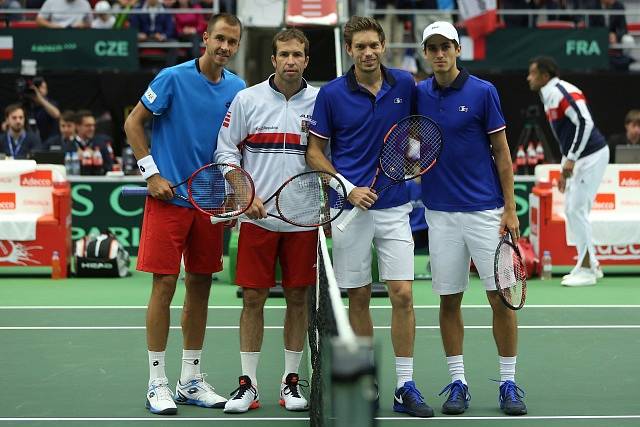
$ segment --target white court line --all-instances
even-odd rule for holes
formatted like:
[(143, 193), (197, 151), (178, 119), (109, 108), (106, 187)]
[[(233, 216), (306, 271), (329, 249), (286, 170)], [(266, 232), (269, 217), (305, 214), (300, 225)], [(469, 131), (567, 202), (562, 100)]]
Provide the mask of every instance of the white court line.
[[(0, 310), (73, 310), (96, 309), (132, 310), (141, 309), (147, 309), (147, 306), (124, 306), (106, 305), (102, 306), (92, 305), (58, 306), (27, 305), (23, 306), (0, 306)], [(560, 309), (581, 308), (640, 308), (640, 305), (634, 304), (625, 304), (615, 305), (611, 304), (599, 305), (591, 305), (577, 304), (575, 305), (526, 305), (526, 309), (539, 308), (556, 308)], [(213, 305), (207, 307), (210, 309), (242, 309), (242, 305), (223, 305), (221, 306)], [(491, 308), (489, 305), (462, 305), (462, 308), (477, 309)], [(413, 309), (438, 309), (440, 305), (416, 305)], [(391, 305), (378, 305), (369, 307), (372, 309), (391, 309)], [(266, 305), (264, 309), (285, 309), (287, 306), (270, 306)], [(182, 306), (171, 306), (170, 308), (175, 310), (182, 309)]]
[[(164, 422), (207, 421), (241, 422), (262, 421), (309, 421), (308, 417), (289, 418), (283, 417), (275, 417), (271, 418), (263, 417), (259, 418), (241, 417), (224, 417), (216, 418), (210, 417), (196, 418), (192, 417), (178, 418), (142, 417), (115, 417), (111, 418), (103, 417), (80, 417), (76, 418), (66, 417), (38, 417), (8, 418), (0, 418), (0, 422), (56, 421), (72, 422), (79, 421), (146, 421), (159, 423)], [(434, 422), (441, 421), (451, 421), (468, 420), (483, 421), (488, 420), (514, 422), (515, 421), (538, 420), (566, 420), (617, 419), (640, 419), (640, 415), (568, 415), (566, 416), (522, 416), (518, 417), (498, 416), (480, 416), (474, 417), (466, 416), (444, 417), (438, 417), (427, 420), (423, 418), (401, 417), (376, 417), (376, 420), (383, 421), (410, 421), (421, 422), (430, 421)]]
[[(5, 326), (0, 328), (0, 331), (5, 330), (145, 330), (146, 326)], [(519, 325), (518, 329), (640, 329), (640, 325), (633, 325), (628, 325)], [(207, 326), (206, 329), (226, 329), (228, 330), (239, 329), (240, 326), (230, 325), (228, 326)], [(463, 327), (466, 329), (492, 329), (492, 325), (475, 325)], [(416, 326), (416, 329), (439, 329), (439, 326)], [(264, 329), (283, 329), (283, 326), (264, 326)], [(392, 326), (374, 326), (374, 329), (390, 329)], [(182, 326), (170, 326), (170, 329), (180, 330)]]

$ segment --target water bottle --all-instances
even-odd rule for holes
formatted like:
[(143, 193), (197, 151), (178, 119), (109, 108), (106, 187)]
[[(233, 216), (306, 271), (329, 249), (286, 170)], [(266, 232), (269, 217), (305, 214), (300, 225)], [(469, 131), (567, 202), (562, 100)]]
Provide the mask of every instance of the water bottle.
[(124, 147), (122, 151), (122, 158), (123, 170), (126, 175), (132, 175), (136, 173), (138, 169), (136, 164), (136, 160), (133, 151), (131, 147)]
[(81, 175), (93, 175), (93, 150), (89, 147), (85, 147), (82, 152), (81, 165)]
[(538, 161), (536, 150), (533, 141), (530, 141), (528, 145), (526, 153), (527, 159), (528, 170), (528, 174), (533, 175), (535, 171), (535, 166), (537, 165)]
[(542, 272), (541, 279), (544, 280), (550, 280), (552, 277), (552, 260), (550, 251), (546, 250), (543, 252), (542, 263)]
[(102, 175), (104, 174), (103, 167), (103, 158), (100, 149), (96, 147), (96, 148), (93, 153), (92, 159), (93, 169), (94, 175)]
[(71, 152), (67, 152), (65, 155), (64, 160), (64, 164), (67, 176), (72, 174), (72, 157)]
[(51, 275), (51, 279), (55, 280), (60, 279), (62, 279), (62, 268), (60, 260), (59, 252), (58, 251), (52, 251), (51, 264), (52, 271)]
[(516, 165), (517, 169), (516, 174), (520, 175), (525, 173), (526, 163), (526, 154), (523, 145), (519, 145), (516, 154)]
[(538, 142), (535, 150), (536, 152), (538, 164), (543, 164), (545, 160), (545, 155), (544, 148), (541, 142), (539, 140)]
[(81, 172), (80, 161), (77, 151), (73, 151), (71, 154), (71, 174), (74, 175), (80, 175)]

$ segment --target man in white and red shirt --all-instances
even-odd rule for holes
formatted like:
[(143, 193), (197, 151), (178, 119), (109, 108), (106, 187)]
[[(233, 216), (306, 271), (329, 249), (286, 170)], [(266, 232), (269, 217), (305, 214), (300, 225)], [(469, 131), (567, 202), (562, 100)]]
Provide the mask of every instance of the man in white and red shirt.
[(603, 136), (595, 125), (587, 104), (586, 98), (580, 89), (559, 78), (558, 66), (552, 58), (542, 56), (531, 59), (527, 80), (532, 91), (538, 91), (552, 130), (559, 143), (562, 154), (562, 173), (558, 183), (559, 190), (565, 193), (565, 206), (566, 224), (574, 238), (578, 256), (576, 265), (570, 274), (563, 277), (562, 284), (566, 286), (580, 286), (595, 285), (597, 279), (602, 277), (602, 271), (596, 258), (589, 215), (599, 186), (609, 160), (609, 149)]
[(273, 40), (273, 53), (271, 60), (276, 72), (265, 81), (239, 92), (233, 101), (220, 130), (215, 158), (216, 162), (240, 165), (252, 176), (255, 184), (256, 196), (252, 205), (246, 212), (247, 220), (243, 220), (240, 227), (236, 281), (243, 289), (243, 308), (240, 320), (240, 351), (242, 371), (237, 389), (225, 406), (225, 412), (240, 413), (259, 407), (256, 374), (263, 336), (263, 308), (271, 287), (275, 285), (275, 265), (278, 258), (282, 269), (282, 284), (287, 305), (284, 324), (285, 368), (280, 389), (280, 404), (288, 410), (298, 411), (307, 410), (308, 405), (298, 386), (298, 374), (307, 327), (307, 293), (310, 285), (315, 284), (317, 230), (303, 230), (272, 217), (267, 218), (267, 213), (277, 213), (274, 203), (262, 203), (289, 178), (307, 170), (305, 162), (308, 129), (318, 89), (308, 85), (302, 76), (308, 64), (309, 42), (303, 33), (296, 29), (287, 29), (277, 33)]

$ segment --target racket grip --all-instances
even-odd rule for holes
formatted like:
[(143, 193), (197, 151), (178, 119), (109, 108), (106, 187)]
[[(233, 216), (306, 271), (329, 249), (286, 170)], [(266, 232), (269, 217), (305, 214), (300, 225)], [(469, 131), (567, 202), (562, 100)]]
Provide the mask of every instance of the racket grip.
[(230, 221), (235, 220), (243, 216), (244, 215), (234, 215), (236, 216), (221, 217), (211, 216), (210, 219), (211, 224), (215, 224), (222, 223)]
[(145, 187), (140, 187), (126, 186), (121, 189), (121, 195), (126, 197), (129, 196), (147, 196), (148, 194), (148, 189)]
[(356, 207), (353, 207), (348, 213), (344, 219), (343, 220), (343, 221), (338, 224), (337, 227), (341, 232), (345, 232), (344, 231), (351, 221), (360, 213), (360, 209)]

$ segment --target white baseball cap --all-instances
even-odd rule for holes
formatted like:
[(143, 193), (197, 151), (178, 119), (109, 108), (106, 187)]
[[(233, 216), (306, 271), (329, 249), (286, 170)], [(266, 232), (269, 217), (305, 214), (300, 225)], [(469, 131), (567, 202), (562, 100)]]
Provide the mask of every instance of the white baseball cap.
[(424, 46), (427, 41), (431, 36), (436, 35), (440, 35), (450, 40), (455, 41), (459, 45), (460, 45), (458, 33), (455, 27), (451, 23), (444, 21), (438, 21), (431, 24), (425, 28), (423, 34), (422, 45)]
[(111, 7), (108, 1), (104, 0), (101, 0), (96, 3), (94, 7), (94, 11), (97, 13), (104, 13), (110, 11)]

